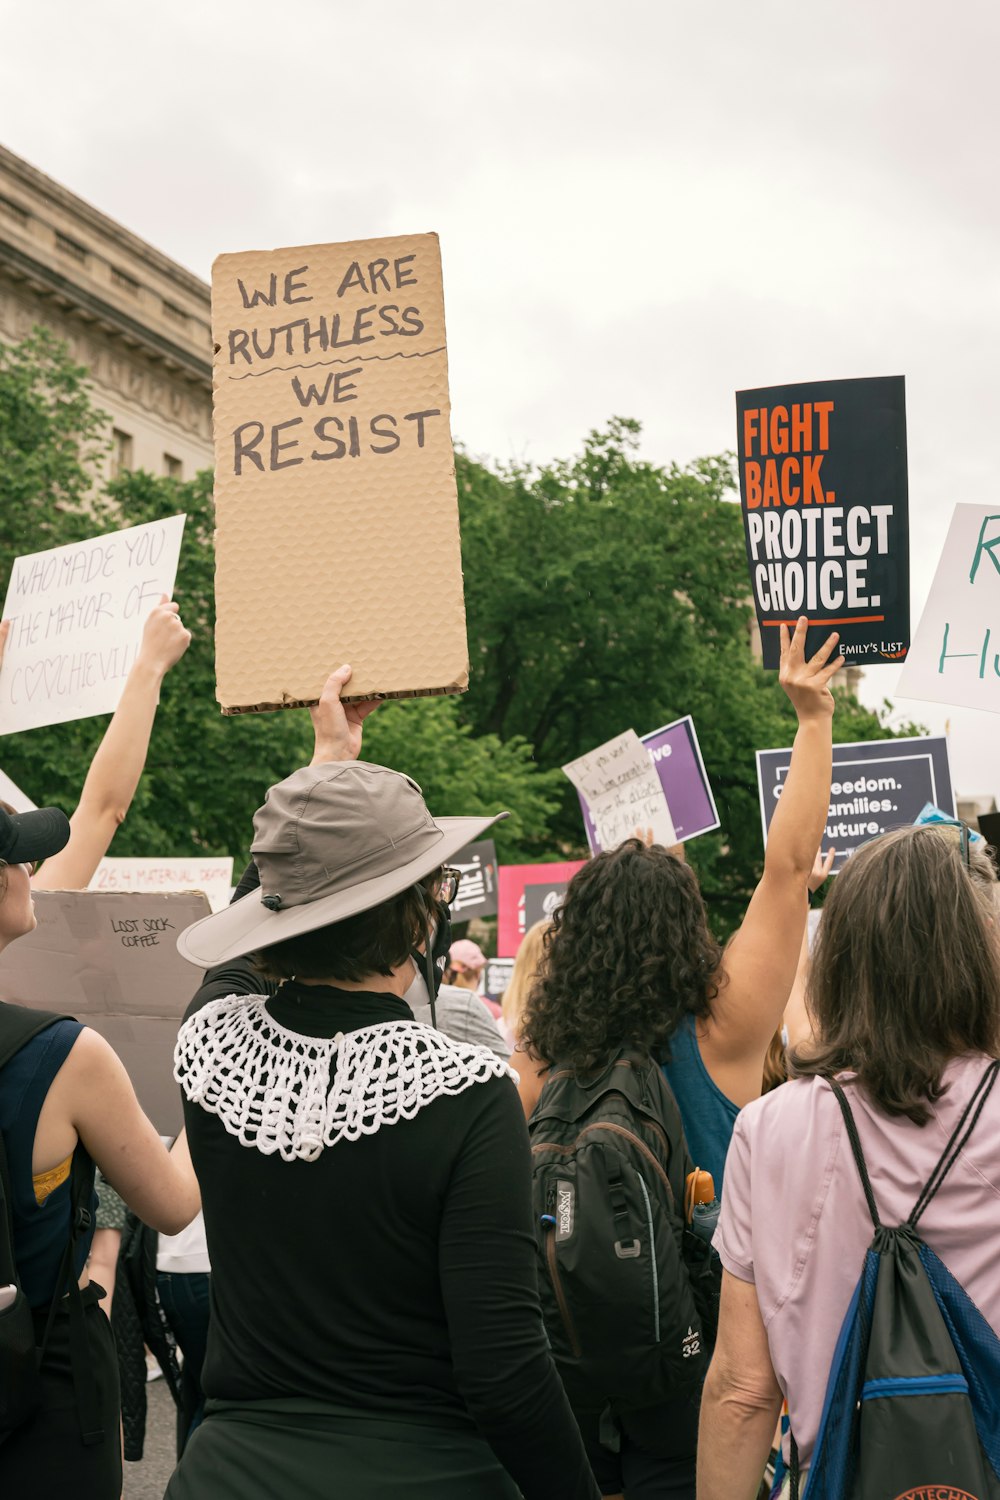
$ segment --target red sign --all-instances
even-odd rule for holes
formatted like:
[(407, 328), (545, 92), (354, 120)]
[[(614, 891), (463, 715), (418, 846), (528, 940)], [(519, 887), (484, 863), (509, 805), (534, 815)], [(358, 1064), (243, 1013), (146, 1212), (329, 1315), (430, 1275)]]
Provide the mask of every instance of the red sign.
[(563, 862), (499, 867), (498, 957), (508, 958), (515, 957), (525, 933), (525, 888), (530, 885), (555, 889), (565, 886), (586, 861)]

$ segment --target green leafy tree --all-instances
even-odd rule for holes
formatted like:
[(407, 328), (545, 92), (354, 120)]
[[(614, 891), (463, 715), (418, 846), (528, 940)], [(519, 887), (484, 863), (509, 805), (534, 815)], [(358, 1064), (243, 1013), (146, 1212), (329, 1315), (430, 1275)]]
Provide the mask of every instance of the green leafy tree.
[[(84, 538), (109, 528), (145, 523), (185, 512), (187, 518), (175, 593), (193, 637), (189, 651), (165, 680), (145, 774), (111, 852), (136, 855), (246, 854), (253, 811), (262, 803), (267, 787), (310, 759), (312, 728), (305, 709), (258, 715), (222, 716), (216, 701), (214, 667), (214, 510), (210, 472), (185, 484), (135, 471), (102, 488), (93, 480), (107, 418), (93, 408), (85, 384), (86, 371), (72, 364), (63, 346), (41, 331), (21, 345), (0, 350), (0, 492), (11, 499), (4, 507), (4, 588), (16, 555)], [(487, 813), (511, 808), (513, 816), (497, 833), (505, 859), (546, 851), (547, 820), (559, 797), (561, 773), (542, 774), (523, 741), (476, 734), (458, 719), (453, 699), (383, 705), (366, 727), (365, 756), (409, 773), (422, 785), (432, 810), (442, 815)], [(108, 719), (102, 716), (4, 737), (0, 765), (32, 797), (72, 809)], [(261, 600), (260, 630), (266, 630), (266, 600)]]
[[(579, 458), (534, 470), (491, 470), (460, 454), (458, 470), (473, 686), (459, 711), (477, 732), (524, 736), (545, 768), (557, 766), (631, 726), (641, 735), (687, 713), (693, 714), (723, 829), (687, 846), (720, 933), (733, 930), (762, 871), (762, 849), (754, 751), (792, 743), (795, 716), (772, 673), (764, 673), (751, 652), (752, 614), (741, 515), (735, 503), (732, 456), (702, 459), (686, 467), (653, 465), (637, 457), (638, 423), (615, 418), (604, 432), (591, 432)], [(834, 725), (838, 740), (865, 740), (890, 734), (878, 717), (842, 693)], [(553, 827), (559, 853), (585, 853), (577, 798), (565, 781)]]

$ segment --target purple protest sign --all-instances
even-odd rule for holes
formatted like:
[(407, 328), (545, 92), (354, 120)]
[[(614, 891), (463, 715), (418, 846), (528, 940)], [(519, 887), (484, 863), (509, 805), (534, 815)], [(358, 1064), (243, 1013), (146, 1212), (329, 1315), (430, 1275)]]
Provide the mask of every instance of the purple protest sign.
[[(642, 737), (642, 741), (656, 768), (679, 842), (683, 842), (721, 826), (708, 780), (692, 718), (686, 716)], [(589, 846), (592, 853), (600, 852), (594, 825), (581, 798), (581, 807)]]

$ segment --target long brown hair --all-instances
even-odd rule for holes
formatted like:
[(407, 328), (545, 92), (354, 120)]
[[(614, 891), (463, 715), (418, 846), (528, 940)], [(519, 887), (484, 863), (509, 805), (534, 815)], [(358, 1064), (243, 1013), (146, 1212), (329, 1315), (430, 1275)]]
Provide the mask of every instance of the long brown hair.
[(965, 845), (968, 862), (953, 828), (927, 825), (891, 831), (861, 847), (838, 875), (825, 905), (810, 974), (807, 1003), (815, 1024), (816, 1040), (790, 1058), (796, 1073), (826, 1077), (851, 1069), (870, 1099), (888, 1115), (904, 1115), (922, 1125), (931, 1117), (928, 1106), (941, 1096), (944, 1066), (955, 1056), (976, 1052), (1000, 1057), (1000, 947), (995, 874), (982, 843)]

